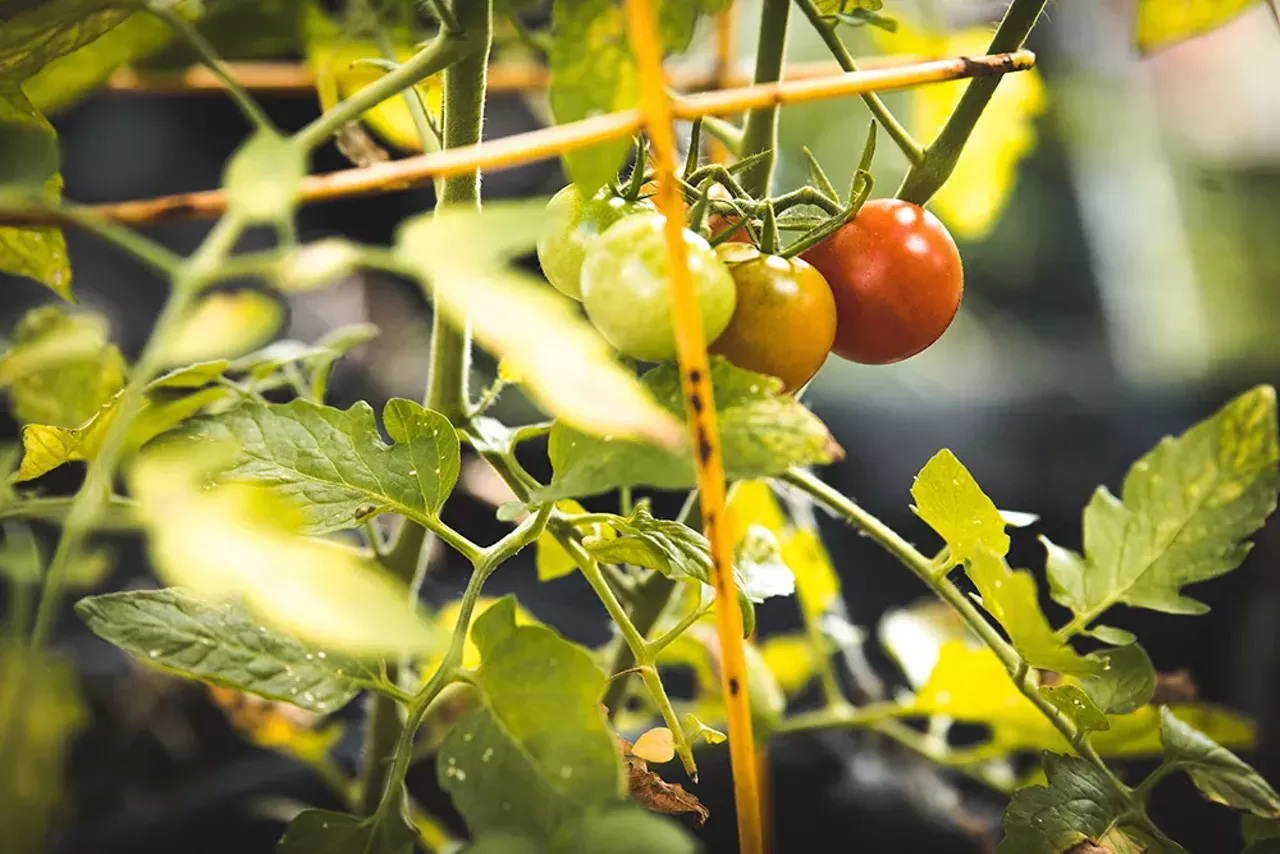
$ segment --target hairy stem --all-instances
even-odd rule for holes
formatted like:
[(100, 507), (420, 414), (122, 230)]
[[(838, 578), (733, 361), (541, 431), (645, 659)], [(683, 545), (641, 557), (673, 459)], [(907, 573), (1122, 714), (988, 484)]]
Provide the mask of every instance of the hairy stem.
[[(777, 147), (779, 106), (774, 104), (750, 110), (746, 118), (739, 156), (744, 157), (769, 152), (762, 160), (743, 172), (740, 178), (742, 184), (754, 197), (762, 197), (768, 194), (776, 158), (773, 153)], [(783, 67), (790, 5), (790, 0), (763, 0), (753, 83), (774, 83), (780, 80)]]

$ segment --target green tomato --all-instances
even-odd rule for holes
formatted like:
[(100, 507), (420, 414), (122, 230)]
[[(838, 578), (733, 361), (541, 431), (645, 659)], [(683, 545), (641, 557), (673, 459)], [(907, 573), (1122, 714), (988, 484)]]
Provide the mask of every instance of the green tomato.
[(575, 185), (570, 184), (557, 193), (549, 202), (545, 210), (545, 220), (537, 245), (537, 255), (545, 276), (556, 289), (575, 300), (581, 301), (580, 274), (584, 259), (590, 246), (601, 233), (624, 217), (654, 210), (653, 205), (646, 200), (632, 202), (615, 195), (606, 187), (590, 199), (585, 199)]
[[(675, 359), (677, 350), (671, 314), (672, 303), (663, 215), (654, 213), (627, 217), (606, 230), (588, 251), (581, 273), (583, 302), (589, 318), (603, 337), (625, 356), (653, 362)], [(703, 331), (708, 344), (721, 334), (732, 317), (736, 302), (736, 286), (729, 270), (703, 238), (685, 228), (684, 233), (688, 261), (700, 305)]]

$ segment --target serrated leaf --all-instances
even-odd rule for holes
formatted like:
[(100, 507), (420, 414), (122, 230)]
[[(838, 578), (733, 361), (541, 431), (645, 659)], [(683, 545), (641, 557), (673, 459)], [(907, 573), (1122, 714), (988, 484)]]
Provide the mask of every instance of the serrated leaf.
[(1240, 565), (1250, 548), (1243, 540), (1259, 528), (1275, 506), (1280, 479), (1274, 389), (1262, 385), (1236, 398), (1212, 417), (1196, 425), (1177, 438), (1167, 438), (1130, 468), (1120, 499), (1100, 487), (1084, 511), (1085, 560), (1065, 550), (1050, 548), (1048, 568), (1054, 599), (1076, 612), (1076, 623), (1083, 627), (1117, 602), (1173, 614), (1198, 614), (1208, 610), (1202, 603), (1181, 594), (1182, 585), (1217, 577)]
[[(730, 480), (758, 478), (780, 474), (793, 465), (826, 464), (844, 455), (821, 421), (792, 397), (779, 394), (778, 381), (737, 368), (720, 357), (712, 357), (711, 375), (726, 474)], [(555, 474), (550, 485), (534, 493), (535, 502), (594, 495), (625, 485), (642, 485), (672, 490), (693, 488), (695, 477), (694, 461), (688, 452), (678, 453), (656, 446), (614, 437), (590, 436), (558, 421), (550, 434), (549, 451)], [(670, 416), (684, 418), (684, 403), (677, 366), (669, 364), (654, 368), (643, 376), (641, 382)]]
[(223, 442), (211, 441), (195, 448), (186, 443), (151, 450), (134, 465), (129, 482), (148, 536), (149, 552), (157, 573), (170, 584), (187, 587), (202, 597), (221, 600), (239, 599), (253, 615), (306, 643), (363, 657), (429, 652), (436, 644), (435, 634), (409, 603), (407, 589), (359, 553), (340, 544), (304, 537), (301, 510), (268, 488), (240, 483), (210, 486), (210, 473), (226, 467), (218, 457), (233, 450)]
[(1091, 656), (1103, 662), (1102, 672), (1081, 678), (1081, 687), (1102, 710), (1109, 714), (1122, 714), (1132, 712), (1151, 701), (1156, 685), (1156, 673), (1148, 655), (1140, 645), (1134, 644), (1095, 653)]
[(0, 723), (0, 760), (8, 771), (0, 777), (0, 826), (4, 827), (4, 847), (15, 852), (45, 851), (45, 838), (62, 800), (64, 765), (71, 738), (87, 723), (88, 715), (81, 699), (73, 663), (45, 654), (35, 654), (24, 646), (2, 645), (0, 651)]
[(319, 714), (331, 714), (345, 705), (363, 689), (378, 689), (382, 683), (376, 672), (350, 657), (305, 644), (283, 632), (265, 626), (236, 602), (211, 602), (179, 587), (156, 590), (128, 591), (84, 598), (76, 604), (76, 613), (94, 633), (143, 662), (191, 678), (291, 704)]
[[(0, 39), (0, 186), (13, 185), (22, 188), (22, 192), (55, 202), (61, 197), (62, 179), (59, 170), (60, 159), (56, 132), (14, 83), (10, 82), (4, 70), (4, 52), (14, 21), (6, 21)], [(69, 301), (73, 301), (70, 289), (71, 275), (62, 230), (49, 227), (2, 226), (0, 230), (0, 271), (34, 279)]]
[(598, 560), (608, 563), (623, 563), (656, 570), (672, 579), (694, 579), (711, 585), (711, 568), (710, 545), (702, 534), (681, 522), (656, 518), (650, 513), (646, 504), (642, 503), (636, 506), (630, 516), (617, 518), (610, 526), (616, 536), (608, 537), (596, 535), (585, 538), (583, 544)]
[(1262, 818), (1280, 818), (1280, 795), (1253, 768), (1207, 736), (1181, 720), (1167, 707), (1161, 707), (1161, 732), (1167, 762), (1185, 770), (1205, 798)]
[[(639, 77), (627, 35), (625, 14), (621, 8), (610, 0), (555, 0), (552, 13), (552, 44), (548, 59), (551, 73), (549, 100), (556, 122), (560, 124), (633, 108), (639, 104)], [(615, 178), (629, 151), (631, 141), (626, 137), (592, 145), (564, 155), (566, 171), (585, 196), (590, 197), (607, 182)]]
[(167, 364), (174, 365), (241, 356), (260, 347), (278, 331), (284, 319), (284, 310), (279, 301), (259, 291), (243, 290), (215, 293), (203, 299), (180, 321), (165, 345), (164, 357)]
[(1251, 7), (1258, 5), (1257, 0), (1180, 0), (1174, 3), (1163, 0), (1139, 0), (1135, 14), (1134, 41), (1138, 48), (1145, 53), (1210, 32), (1226, 24)]
[(911, 488), (911, 493), (916, 502), (912, 510), (942, 537), (950, 549), (951, 566), (973, 559), (980, 549), (999, 557), (1007, 554), (1010, 544), (1001, 513), (981, 489), (971, 475), (950, 450), (944, 449), (933, 456), (918, 473)]
[(1081, 733), (1110, 730), (1110, 724), (1106, 716), (1086, 693), (1075, 685), (1066, 684), (1039, 688), (1039, 693), (1068, 717)]
[(412, 854), (418, 839), (417, 834), (398, 811), (380, 812), (373, 816), (363, 819), (349, 814), (319, 809), (307, 809), (298, 814), (289, 824), (276, 849), (277, 854)]
[(608, 852), (612, 854), (693, 854), (699, 849), (692, 837), (676, 823), (634, 806), (626, 806), (591, 813), (580, 819), (570, 831), (552, 847), (553, 854), (579, 854), (583, 852)]
[(1032, 786), (1016, 791), (1004, 815), (1004, 837), (997, 848), (998, 854), (1060, 854), (1078, 843), (1100, 838), (1119, 822), (1129, 811), (1124, 799), (1103, 773), (1084, 759), (1044, 752), (1043, 762), (1049, 786)]
[(460, 451), (456, 431), (444, 416), (403, 399), (389, 400), (382, 415), (393, 445), (382, 442), (369, 404), (360, 401), (344, 411), (299, 399), (285, 404), (247, 403), (222, 413), (194, 420), (183, 428), (176, 438), (193, 442), (232, 441), (238, 448), (219, 475), (222, 480), (260, 484), (298, 506), (305, 520), (302, 531), (312, 535), (353, 528), (375, 513), (393, 512), (419, 519), (436, 516), (456, 484), (460, 468)]
[(770, 597), (792, 595), (796, 590), (796, 577), (782, 558), (780, 546), (774, 534), (767, 529), (759, 526), (751, 526), (746, 535), (737, 545), (734, 552), (734, 569), (738, 587), (752, 602), (759, 603)]
[[(438, 308), (460, 323), (468, 319), (478, 342), (498, 357), (511, 360), (524, 377), (524, 386), (539, 404), (562, 421), (583, 430), (624, 438), (653, 440), (666, 447), (677, 447), (684, 437), (676, 420), (615, 360), (609, 346), (580, 315), (577, 305), (547, 288), (542, 280), (510, 268), (511, 259), (533, 250), (542, 221), (542, 201), (489, 204), (483, 213), (445, 208), (432, 215), (414, 218), (400, 228), (396, 252), (423, 278)], [(441, 251), (443, 247), (468, 246), (468, 252)]]
[(590, 808), (618, 801), (625, 790), (620, 758), (599, 706), (607, 681), (588, 652), (542, 626), (517, 626), (515, 599), (507, 596), (476, 619), (471, 632), (483, 660), (475, 679), (485, 703), (452, 728), (439, 750), (438, 780), (475, 835), (505, 830), (548, 840), (564, 822)]
[(306, 175), (306, 154), (301, 147), (275, 132), (259, 129), (232, 154), (226, 165), (222, 182), (228, 196), (229, 210), (251, 223), (265, 223), (281, 221), (291, 215), (298, 186)]
[(0, 79), (20, 80), (33, 74), (47, 63), (73, 51), (97, 38), (125, 19), (137, 9), (137, 4), (126, 0), (43, 0), (35, 3), (11, 3), (3, 10), (4, 26), (0, 31)]
[(983, 606), (1005, 630), (1018, 653), (1033, 667), (1071, 674), (1088, 674), (1101, 672), (1101, 662), (1081, 656), (1057, 637), (1040, 607), (1034, 577), (1028, 572), (1011, 570), (1002, 557), (992, 554), (982, 545), (977, 545), (966, 566), (966, 571), (981, 595)]
[(123, 387), (126, 366), (119, 350), (108, 342), (106, 320), (96, 315), (83, 313), (69, 314), (58, 305), (39, 306), (26, 313), (14, 328), (11, 345), (0, 357), (0, 387), (8, 385), (13, 413), (20, 422), (75, 428), (90, 418)]

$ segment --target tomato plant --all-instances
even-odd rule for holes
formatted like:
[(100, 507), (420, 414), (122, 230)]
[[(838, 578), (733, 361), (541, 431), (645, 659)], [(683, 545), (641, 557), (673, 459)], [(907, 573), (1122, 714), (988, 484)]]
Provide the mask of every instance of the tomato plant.
[[(592, 245), (583, 263), (581, 276), (582, 298), (588, 316), (600, 334), (623, 355), (650, 361), (670, 360), (676, 356), (676, 340), (671, 318), (671, 291), (663, 218), (659, 213), (628, 217), (607, 229)], [(683, 235), (700, 309), (704, 336), (711, 342), (723, 331), (733, 314), (736, 296), (733, 278), (707, 242), (686, 228)]]
[(827, 278), (834, 294), (838, 320), (833, 351), (844, 358), (868, 364), (887, 364), (911, 357), (935, 342), (951, 323), (959, 307), (963, 291), (963, 271), (959, 251), (945, 227), (931, 213), (915, 205), (894, 199), (877, 199), (864, 205), (853, 220), (802, 256)]
[[(275, 799), (256, 821), (279, 821), (281, 854), (405, 854), (410, 851), (689, 854), (703, 841), (689, 830), (736, 813), (740, 852), (763, 854), (758, 758), (790, 733), (861, 728), (1006, 799), (999, 854), (1183, 850), (1150, 813), (1147, 799), (1169, 775), (1185, 772), (1206, 799), (1238, 812), (1250, 854), (1280, 839), (1280, 794), (1232, 750), (1252, 744), (1252, 723), (1226, 708), (1170, 693), (1134, 634), (1109, 624), (1121, 605), (1183, 619), (1208, 609), (1183, 589), (1237, 569), (1275, 504), (1280, 483), (1275, 389), (1258, 385), (1139, 458), (1116, 495), (1100, 487), (1083, 508), (1079, 551), (1041, 538), (1051, 617), (1039, 576), (1009, 564), (1013, 540), (1033, 516), (1004, 512), (949, 449), (928, 459), (909, 488), (914, 513), (933, 533), (921, 549), (814, 473), (846, 451), (797, 393), (833, 352), (871, 365), (897, 361), (927, 348), (952, 322), (963, 290), (960, 254), (944, 227), (922, 208), (947, 181), (1004, 74), (1035, 74), (1025, 42), (1046, 0), (1009, 0), (985, 55), (857, 70), (838, 28), (897, 25), (879, 2), (761, 0), (753, 85), (671, 98), (667, 88), (705, 89), (707, 77), (667, 79), (663, 57), (687, 52), (725, 0), (553, 0), (547, 21), (528, 0), (439, 0), (310, 4), (59, 1), (0, 3), (0, 271), (40, 283), (45, 300), (6, 327), (0, 386), (20, 441), (0, 448), (0, 571), (7, 607), (0, 648), (0, 814), (6, 850), (39, 852), (60, 843), (64, 775), (94, 763), (66, 758), (110, 739), (75, 739), (97, 713), (60, 633), (68, 594), (80, 624), (149, 668), (150, 679), (191, 679), (243, 740), (313, 774), (329, 809)], [(219, 91), (250, 128), (224, 166), (220, 189), (83, 206), (64, 198), (58, 133), (46, 116), (105, 84), (118, 93)], [(409, 283), (432, 308), (422, 394), (334, 406), (334, 366), (380, 334), (369, 322), (337, 326), (306, 342), (281, 337), (285, 304), (371, 271)], [(846, 194), (807, 150), (805, 186), (775, 189), (779, 105), (859, 94), (875, 119)], [(83, 229), (165, 285), (166, 301), (140, 350), (130, 358), (72, 276), (65, 230)], [(815, 509), (864, 534), (937, 601), (885, 615), (874, 633), (852, 623)], [(437, 198), (376, 245), (300, 236), (299, 207), (404, 188), (433, 179)], [(526, 570), (547, 584), (576, 573), (615, 632), (594, 647), (568, 639), (510, 594), (494, 599), (490, 579)], [(968, 80), (928, 146), (914, 139), (876, 92)], [(483, 202), (480, 174), (559, 155), (571, 185), (552, 198)], [(1241, 3), (1184, 14), (1161, 0), (1139, 0), (1137, 41), (1146, 50), (1230, 19)], [(545, 91), (555, 127), (482, 140), (491, 92)], [(793, 6), (843, 71), (815, 84), (783, 73)], [(727, 740), (735, 808), (709, 815), (697, 764)], [(317, 96), (322, 110), (296, 132), (282, 130), (257, 94), (284, 90)], [(869, 201), (879, 133), (900, 149), (907, 169), (895, 198)], [(155, 582), (110, 589), (114, 549), (138, 543)], [(188, 255), (152, 237), (150, 226), (217, 218)], [(794, 630), (755, 629), (755, 604), (793, 602)], [(716, 249), (694, 231), (741, 217), (752, 227)], [(859, 645), (875, 636), (896, 688), (885, 692)], [(425, 155), (391, 161), (365, 128)], [(353, 168), (311, 175), (329, 143)], [(721, 17), (717, 85), (734, 65)], [(435, 770), (434, 789), (408, 773), (427, 759)], [(522, 265), (536, 250), (548, 283)], [(678, 759), (689, 789), (663, 766)]]
[(711, 352), (722, 355), (737, 366), (781, 379), (785, 390), (795, 391), (809, 381), (825, 361), (836, 335), (836, 305), (829, 285), (819, 272), (805, 261), (763, 254), (755, 248), (737, 243), (727, 243), (717, 248), (717, 253), (728, 266), (737, 289), (737, 304), (729, 324), (710, 348)]

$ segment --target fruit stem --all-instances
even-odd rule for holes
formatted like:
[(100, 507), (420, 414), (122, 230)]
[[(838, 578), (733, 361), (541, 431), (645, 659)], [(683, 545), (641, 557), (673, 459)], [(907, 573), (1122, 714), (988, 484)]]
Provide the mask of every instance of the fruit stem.
[[(766, 152), (770, 154), (741, 174), (741, 183), (755, 197), (759, 198), (768, 194), (774, 167), (778, 135), (778, 104), (773, 104), (749, 110), (744, 127), (740, 156), (745, 157)], [(790, 4), (790, 0), (763, 0), (753, 80), (754, 84), (776, 83), (780, 80), (784, 59)]]

